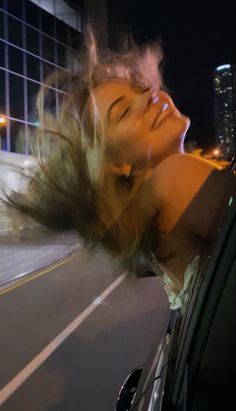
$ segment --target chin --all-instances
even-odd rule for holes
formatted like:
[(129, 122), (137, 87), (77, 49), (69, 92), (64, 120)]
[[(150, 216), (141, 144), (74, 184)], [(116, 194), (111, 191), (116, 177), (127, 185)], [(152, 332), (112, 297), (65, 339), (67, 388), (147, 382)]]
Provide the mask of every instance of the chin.
[(166, 123), (163, 124), (163, 128), (165, 127), (166, 130), (171, 130), (170, 135), (171, 133), (173, 137), (175, 136), (178, 140), (178, 136), (180, 139), (184, 138), (190, 126), (190, 121), (189, 117), (186, 116), (179, 113), (178, 114), (174, 113), (174, 115), (169, 117), (166, 122)]
[(173, 132), (173, 137), (176, 141), (177, 143), (177, 140), (182, 147), (187, 132), (190, 126), (190, 119), (186, 116), (181, 115), (180, 117), (176, 118), (175, 126)]
[(185, 128), (185, 133), (187, 132), (190, 126), (191, 122), (189, 117), (182, 115), (180, 117), (181, 122), (182, 120), (183, 125)]

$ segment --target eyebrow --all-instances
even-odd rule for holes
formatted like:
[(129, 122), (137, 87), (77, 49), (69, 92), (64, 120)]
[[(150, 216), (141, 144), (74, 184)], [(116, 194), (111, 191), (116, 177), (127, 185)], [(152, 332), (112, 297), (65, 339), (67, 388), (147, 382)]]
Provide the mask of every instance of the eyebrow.
[(112, 102), (108, 109), (107, 114), (107, 120), (110, 121), (111, 112), (114, 106), (119, 103), (119, 102), (125, 98), (125, 97), (126, 96), (122, 95)]
[[(123, 96), (120, 96), (112, 102), (108, 109), (107, 114), (107, 120), (109, 123), (110, 119), (110, 118), (113, 107), (125, 98), (125, 95), (121, 95)], [(142, 90), (140, 94), (142, 94), (148, 91), (152, 87), (149, 87)]]

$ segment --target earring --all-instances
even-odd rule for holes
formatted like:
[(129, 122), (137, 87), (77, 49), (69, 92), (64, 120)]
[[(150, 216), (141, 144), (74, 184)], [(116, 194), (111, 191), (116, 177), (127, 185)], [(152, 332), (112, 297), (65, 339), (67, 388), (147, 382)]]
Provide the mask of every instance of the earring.
[(130, 176), (131, 170), (132, 169), (131, 164), (125, 163), (122, 166), (118, 166), (112, 163), (109, 163), (109, 168), (112, 173), (118, 176), (124, 176), (128, 178)]

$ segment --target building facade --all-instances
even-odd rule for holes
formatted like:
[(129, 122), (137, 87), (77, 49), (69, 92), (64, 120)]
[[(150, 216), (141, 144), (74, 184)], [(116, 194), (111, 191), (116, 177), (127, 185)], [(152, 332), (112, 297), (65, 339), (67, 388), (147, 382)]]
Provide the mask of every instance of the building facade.
[[(62, 0), (23, 0), (19, 1), (11, 0), (0, 0), (0, 144), (1, 150), (18, 153), (27, 154), (31, 152), (29, 137), (39, 124), (35, 108), (36, 95), (46, 76), (52, 71), (56, 69), (60, 72), (69, 71), (70, 63), (78, 59), (82, 38), (82, 9), (71, 2), (66, 2)], [(63, 91), (57, 83), (49, 88), (50, 108), (55, 112), (58, 108), (58, 102)]]
[(216, 144), (220, 149), (224, 158), (230, 160), (234, 157), (236, 144), (236, 66), (225, 64), (227, 65), (218, 66), (214, 71), (214, 86), (215, 108), (215, 130)]

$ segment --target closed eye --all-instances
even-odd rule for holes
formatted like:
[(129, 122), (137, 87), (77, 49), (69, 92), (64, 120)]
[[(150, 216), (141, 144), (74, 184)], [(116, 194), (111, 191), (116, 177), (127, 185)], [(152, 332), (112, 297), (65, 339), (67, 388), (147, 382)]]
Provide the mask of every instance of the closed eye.
[(141, 94), (143, 94), (150, 90), (151, 88), (152, 87), (147, 87), (149, 88), (144, 88), (146, 89), (142, 90)]
[(119, 116), (119, 121), (124, 118), (130, 109), (130, 106), (128, 106), (122, 113), (120, 117)]
[[(122, 120), (126, 115), (129, 111), (131, 107), (129, 106), (122, 112), (121, 116), (120, 116), (118, 121)], [(142, 91), (140, 94), (143, 94), (147, 92), (152, 88), (150, 87), (147, 88), (143, 90)], [(152, 97), (151, 97), (148, 102), (147, 105), (148, 108), (151, 105), (152, 101)]]

